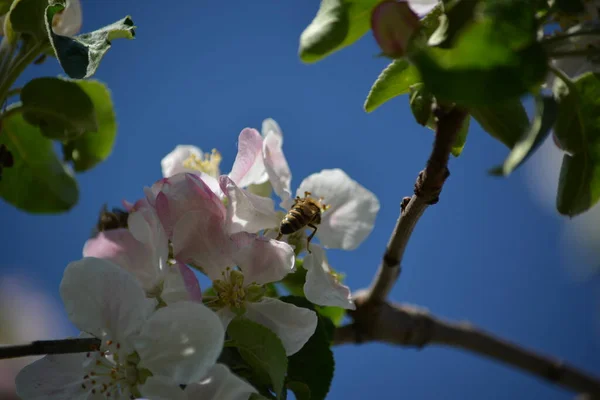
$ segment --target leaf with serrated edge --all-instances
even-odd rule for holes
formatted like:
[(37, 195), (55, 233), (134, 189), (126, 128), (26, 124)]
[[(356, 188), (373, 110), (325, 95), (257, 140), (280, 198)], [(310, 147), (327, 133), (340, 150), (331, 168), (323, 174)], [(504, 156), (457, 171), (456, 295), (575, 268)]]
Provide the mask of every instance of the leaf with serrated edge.
[(383, 70), (371, 88), (364, 105), (364, 110), (370, 113), (387, 101), (397, 96), (409, 93), (410, 86), (420, 82), (420, 78), (417, 69), (402, 58), (394, 61)]

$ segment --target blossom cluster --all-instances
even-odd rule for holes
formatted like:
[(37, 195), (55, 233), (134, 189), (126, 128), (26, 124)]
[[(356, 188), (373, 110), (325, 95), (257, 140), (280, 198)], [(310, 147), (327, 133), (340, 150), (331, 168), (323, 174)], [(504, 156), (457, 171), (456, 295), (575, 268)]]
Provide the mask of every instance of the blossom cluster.
[[(267, 296), (266, 285), (278, 282), (297, 269), (295, 261), (303, 255), (302, 268), (306, 269), (304, 295), (313, 304), (354, 309), (349, 288), (341, 283), (328, 264), (325, 248), (353, 250), (371, 233), (379, 206), (378, 198), (339, 169), (324, 170), (309, 176), (298, 185), (296, 198), (292, 198), (291, 173), (282, 149), (283, 135), (276, 121), (268, 119), (263, 122), (262, 133), (248, 127), (239, 134), (237, 155), (229, 174), (220, 174), (221, 155), (215, 150), (208, 154), (193, 146), (178, 146), (162, 160), (163, 178), (144, 190), (144, 196), (134, 203), (123, 202), (128, 212), (127, 227), (101, 231), (84, 244), (82, 259), (67, 265), (59, 292), (72, 323), (81, 330), (81, 337), (96, 337), (102, 342), (97, 351), (64, 355), (49, 355), (25, 367), (16, 378), (17, 392), (24, 399), (146, 398), (151, 399), (246, 399), (257, 390), (218, 361), (223, 346), (228, 325), (235, 317), (242, 316), (269, 329), (278, 336), (288, 356), (297, 353), (315, 332), (318, 320), (316, 312)], [(280, 224), (285, 215), (295, 206), (297, 230), (288, 235), (280, 235)], [(296, 207), (305, 198), (319, 200), (318, 220)], [(196, 272), (204, 274), (212, 281), (211, 291), (201, 291)], [(312, 221), (319, 243), (310, 242), (304, 228)], [(279, 197), (278, 210), (270, 191)]]

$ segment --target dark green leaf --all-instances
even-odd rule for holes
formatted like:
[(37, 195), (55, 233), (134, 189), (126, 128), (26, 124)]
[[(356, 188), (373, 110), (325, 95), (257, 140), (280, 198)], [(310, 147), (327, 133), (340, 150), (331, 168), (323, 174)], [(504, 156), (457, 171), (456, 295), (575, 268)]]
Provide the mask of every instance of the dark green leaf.
[(0, 184), (0, 195), (9, 203), (25, 211), (33, 213), (60, 213), (69, 210), (78, 202), (78, 190), (77, 183), (68, 167), (61, 162), (53, 150), (53, 144), (51, 140), (43, 137), (39, 129), (27, 123), (20, 114), (14, 114), (5, 118), (2, 122), (2, 131), (0, 135), (0, 144), (4, 144), (13, 155), (14, 163), (13, 167), (3, 169)]
[(294, 393), (296, 400), (311, 400), (311, 392), (309, 387), (304, 383), (296, 381), (286, 383), (286, 387)]
[(433, 96), (424, 88), (421, 82), (410, 87), (409, 104), (414, 117), (417, 123), (421, 125), (426, 126), (432, 114), (432, 107), (434, 100)]
[(495, 175), (502, 175), (507, 176), (529, 158), (540, 146), (550, 133), (556, 117), (557, 109), (557, 105), (553, 98), (546, 97), (536, 99), (536, 114), (529, 128), (515, 145), (502, 166), (494, 168), (491, 173)]
[(5, 24), (5, 33), (10, 43), (15, 43), (18, 34), (22, 34), (27, 41), (42, 43), (48, 41), (48, 35), (44, 17), (46, 8), (48, 5), (48, 0), (15, 0), (10, 8), (10, 11), (7, 17), (8, 19)]
[[(290, 382), (300, 382), (305, 384), (310, 388), (311, 400), (316, 400), (325, 399), (329, 390), (334, 371), (335, 362), (330, 347), (331, 332), (329, 331), (332, 327), (326, 318), (320, 316), (318, 322), (315, 332), (309, 340), (300, 351), (289, 357), (289, 363), (287, 380)], [(308, 300), (300, 297), (289, 296), (287, 297), (282, 297), (281, 300), (297, 306), (315, 310)]]
[(571, 156), (565, 153), (560, 173), (557, 197), (557, 208), (560, 213), (572, 217), (582, 213), (590, 208), (597, 203), (600, 198), (600, 142), (596, 142), (596, 144), (590, 147), (587, 151)]
[(454, 0), (448, 2), (445, 6), (445, 13), (440, 13), (439, 21), (437, 29), (431, 35), (429, 41), (429, 45), (445, 48), (451, 47), (459, 32), (464, 29), (467, 25), (473, 21), (475, 9), (480, 0)]
[(499, 1), (483, 1), (480, 13), (482, 18), (488, 18), (493, 25), (495, 35), (514, 50), (520, 50), (536, 41), (537, 32), (538, 28), (535, 16), (536, 11), (535, 2), (530, 0), (503, 0)]
[(425, 39), (429, 39), (430, 37), (440, 25), (440, 20), (444, 13), (444, 6), (442, 2), (440, 2), (427, 14), (421, 20), (420, 34), (423, 35)]
[(554, 5), (557, 10), (564, 13), (569, 14), (576, 14), (585, 12), (584, 0), (554, 0)]
[(74, 140), (70, 141), (63, 145), (63, 152), (66, 160), (72, 161), (76, 171), (80, 172), (88, 170), (107, 158), (111, 153), (116, 136), (117, 128), (116, 120), (110, 93), (107, 87), (103, 84), (97, 81), (91, 80), (80, 80), (75, 82), (89, 97), (92, 101), (95, 112), (95, 116), (98, 126), (98, 131), (85, 133)]
[(13, 0), (0, 0), (0, 16), (3, 15), (7, 14), (13, 2)]
[(526, 112), (522, 104), (519, 99), (512, 99), (493, 106), (481, 106), (470, 109), (471, 114), (484, 130), (507, 146), (512, 149), (529, 125), (529, 120)]
[(73, 139), (86, 132), (98, 132), (98, 126), (94, 104), (86, 92), (75, 82), (58, 78), (45, 77), (33, 79), (23, 87), (20, 97), (24, 108), (23, 115), (25, 120), (31, 124), (39, 127), (43, 135), (49, 138), (63, 141)]
[(237, 317), (228, 324), (227, 332), (243, 359), (251, 366), (255, 369), (264, 371), (270, 376), (274, 391), (278, 397), (281, 396), (288, 364), (285, 350), (279, 338), (274, 333), (264, 326), (251, 321), (242, 317)]
[(577, 153), (585, 151), (590, 142), (600, 139), (600, 75), (589, 72), (580, 76), (575, 80), (570, 88), (561, 79), (556, 79), (553, 90), (556, 99), (559, 104), (559, 108), (556, 123), (554, 129), (555, 134), (562, 148), (569, 153)]
[(257, 393), (252, 393), (249, 399), (250, 400), (268, 400), (269, 398)]
[(418, 72), (414, 66), (402, 59), (399, 59), (394, 61), (383, 70), (373, 85), (367, 97), (364, 108), (367, 112), (371, 112), (384, 103), (392, 98), (409, 92), (411, 86), (416, 83), (420, 82), (420, 77)]
[(55, 34), (50, 27), (54, 14), (65, 8), (60, 4), (56, 4), (48, 7), (46, 12), (47, 20), (46, 18), (47, 29), (51, 38), (51, 43), (55, 54), (62, 68), (70, 77), (79, 79), (89, 77), (93, 75), (98, 67), (103, 57), (111, 46), (111, 41), (120, 38), (133, 39), (135, 34), (133, 20), (128, 16), (112, 24), (95, 31), (77, 36), (72, 38)]
[(455, 41), (455, 45), (452, 49), (430, 48), (422, 48), (414, 53), (411, 58), (417, 67), (425, 85), (438, 100), (458, 103), (464, 106), (474, 107), (498, 104), (523, 95), (543, 82), (547, 73), (547, 58), (540, 44), (536, 42), (520, 50), (514, 50), (497, 35), (494, 24), (490, 20), (468, 26)]
[(452, 155), (456, 157), (460, 156), (464, 148), (468, 134), (470, 123), (471, 116), (469, 114), (465, 119), (461, 128), (456, 138), (451, 150)]
[(305, 283), (306, 275), (307, 271), (303, 267), (303, 259), (296, 259), (295, 266), (295, 270), (293, 273), (287, 274), (281, 282), (281, 283), (292, 295), (304, 297), (304, 292), (303, 287)]
[(350, 45), (362, 37), (370, 28), (371, 10), (383, 0), (322, 0), (317, 14), (311, 23), (301, 34), (299, 52), (301, 60), (308, 63), (315, 62), (338, 50)]

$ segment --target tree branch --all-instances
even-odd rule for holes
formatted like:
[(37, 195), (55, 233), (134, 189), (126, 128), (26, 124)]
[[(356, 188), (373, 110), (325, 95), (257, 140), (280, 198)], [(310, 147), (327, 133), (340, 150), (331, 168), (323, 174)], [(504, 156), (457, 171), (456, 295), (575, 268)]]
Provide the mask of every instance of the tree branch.
[(68, 339), (36, 341), (26, 344), (18, 345), (4, 345), (0, 346), (0, 359), (4, 359), (21, 357), (39, 355), (76, 353), (94, 351), (100, 348), (100, 340), (95, 338), (72, 338)]
[(381, 264), (369, 291), (369, 299), (376, 302), (385, 300), (393, 287), (401, 271), (401, 263), (407, 244), (416, 224), (428, 206), (437, 203), (444, 183), (449, 174), (447, 166), (452, 147), (465, 119), (468, 115), (467, 111), (454, 107), (448, 111), (441, 108), (434, 110), (437, 120), (437, 127), (432, 151), (424, 170), (420, 172), (415, 184), (414, 195), (410, 198), (404, 198), (401, 206), (400, 215), (386, 248)]
[(355, 323), (335, 329), (334, 345), (353, 343), (357, 344), (374, 341), (401, 346), (422, 348), (427, 345), (441, 345), (461, 349), (496, 360), (530, 373), (551, 383), (559, 385), (577, 392), (587, 393), (593, 399), (600, 398), (600, 379), (566, 364), (559, 360), (544, 356), (509, 342), (477, 328), (467, 323), (456, 323), (443, 321), (431, 315), (425, 310), (414, 306), (393, 304), (386, 302), (376, 303), (368, 300), (367, 292), (363, 291), (356, 296), (356, 310), (351, 313)]

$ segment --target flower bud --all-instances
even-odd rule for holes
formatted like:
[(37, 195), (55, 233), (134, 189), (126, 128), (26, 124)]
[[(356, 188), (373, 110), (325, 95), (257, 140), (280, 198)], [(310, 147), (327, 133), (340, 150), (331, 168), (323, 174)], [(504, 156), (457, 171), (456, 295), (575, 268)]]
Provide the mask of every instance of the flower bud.
[(419, 17), (412, 10), (406, 1), (384, 1), (374, 8), (371, 17), (371, 27), (376, 40), (385, 55), (392, 58), (399, 58), (405, 55), (411, 38), (420, 26)]

